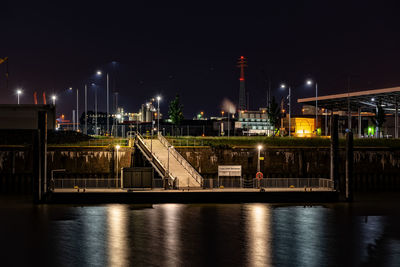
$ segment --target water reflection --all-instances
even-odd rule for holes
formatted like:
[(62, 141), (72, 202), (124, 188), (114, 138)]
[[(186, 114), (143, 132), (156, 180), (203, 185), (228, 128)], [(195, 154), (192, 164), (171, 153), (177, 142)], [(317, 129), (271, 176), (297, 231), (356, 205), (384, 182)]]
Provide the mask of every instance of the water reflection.
[(108, 233), (107, 237), (108, 261), (109, 266), (128, 266), (128, 254), (129, 246), (128, 239), (127, 218), (129, 209), (124, 205), (116, 204), (118, 205), (109, 205), (107, 208), (107, 213)]
[[(21, 252), (28, 260), (27, 251), (35, 258), (46, 258), (51, 266), (297, 266), (395, 266), (399, 266), (400, 248), (400, 219), (397, 214), (377, 217), (364, 217), (355, 215), (346, 205), (336, 205), (330, 208), (294, 206), (279, 206), (267, 204), (240, 204), (230, 205), (210, 204), (206, 205), (162, 204), (149, 209), (134, 209), (131, 205), (78, 206), (50, 206), (46, 209), (23, 210), (13, 209), (0, 209), (0, 236), (6, 245), (0, 250), (1, 266), (14, 266), (23, 260)], [(16, 263), (7, 265), (7, 261)], [(47, 219), (51, 222), (46, 226)]]
[(271, 228), (270, 223), (271, 221), (270, 216), (271, 212), (270, 207), (264, 204), (248, 204), (246, 211), (246, 221), (247, 243), (248, 259), (247, 261), (249, 266), (271, 266)]
[[(91, 264), (98, 266), (106, 264), (106, 248), (104, 238), (106, 235), (106, 231), (107, 227), (105, 209), (102, 207), (78, 207), (78, 217), (82, 224), (83, 225), (77, 225), (72, 221), (70, 222), (71, 226), (75, 225), (71, 230), (74, 232), (65, 233), (63, 227), (59, 231), (65, 236), (72, 239), (71, 240), (76, 243), (70, 244), (74, 250), (66, 252), (63, 256), (68, 255), (73, 258), (73, 261), (81, 262), (82, 261), (89, 265)], [(63, 247), (68, 246), (69, 244), (64, 243)]]
[(177, 266), (181, 265), (180, 260), (180, 255), (181, 243), (179, 232), (182, 227), (181, 223), (182, 207), (184, 207), (180, 204), (165, 204), (159, 207), (162, 209), (163, 217), (162, 225), (163, 225), (164, 242), (162, 248), (165, 252), (164, 258), (166, 261), (164, 266)]

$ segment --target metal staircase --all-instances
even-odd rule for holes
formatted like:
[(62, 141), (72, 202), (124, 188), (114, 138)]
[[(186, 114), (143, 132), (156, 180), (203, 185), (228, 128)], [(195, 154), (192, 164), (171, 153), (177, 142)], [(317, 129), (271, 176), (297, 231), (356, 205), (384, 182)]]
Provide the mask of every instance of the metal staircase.
[(179, 188), (200, 188), (203, 184), (203, 178), (191, 165), (186, 159), (182, 157), (168, 141), (166, 138), (159, 134), (156, 139), (147, 139), (137, 133), (136, 145), (160, 175), (162, 177), (166, 178), (174, 183)]

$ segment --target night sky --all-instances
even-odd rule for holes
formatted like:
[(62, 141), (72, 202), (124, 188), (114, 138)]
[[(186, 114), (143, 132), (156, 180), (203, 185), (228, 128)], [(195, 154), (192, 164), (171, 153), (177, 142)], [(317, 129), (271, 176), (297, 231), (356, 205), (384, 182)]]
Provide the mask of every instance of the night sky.
[[(95, 79), (94, 72), (99, 69), (111, 74), (111, 90), (116, 89), (120, 95), (120, 105), (128, 111), (136, 112), (141, 104), (158, 94), (164, 98), (161, 104), (162, 112), (166, 113), (169, 102), (178, 92), (181, 96), (185, 115), (190, 118), (202, 109), (206, 116), (219, 114), (222, 100), (226, 98), (238, 103), (239, 70), (236, 66), (237, 58), (242, 55), (248, 58), (246, 80), (252, 110), (266, 105), (267, 80), (271, 78), (272, 92), (278, 100), (285, 94), (279, 88), (280, 81), (291, 81), (293, 88), (294, 98), (314, 96), (314, 89), (303, 86), (305, 78), (315, 78), (318, 82), (320, 95), (346, 92), (349, 77), (351, 91), (400, 85), (400, 25), (397, 7), (389, 4), (372, 5), (363, 1), (341, 4), (337, 1), (279, 1), (261, 6), (239, 5), (208, 5), (200, 1), (185, 5), (171, 5), (160, 6), (154, 1), (151, 5), (125, 4), (114, 1), (73, 4), (69, 1), (56, 1), (42, 6), (35, 1), (29, 3), (13, 1), (11, 5), (1, 2), (1, 21), (0, 57), (9, 56), (10, 85), (7, 90), (5, 80), (5, 64), (0, 65), (0, 104), (16, 103), (15, 88), (22, 88), (24, 93), (20, 103), (33, 103), (33, 91), (46, 91), (47, 95), (58, 94), (57, 110), (70, 116), (76, 98), (66, 89), (71, 86), (80, 89), (83, 96), (83, 84), (94, 81), (98, 84), (99, 96), (99, 109), (105, 112), (105, 79)], [(93, 107), (94, 90), (89, 88), (89, 107)], [(85, 107), (82, 96), (80, 104), (80, 112)]]

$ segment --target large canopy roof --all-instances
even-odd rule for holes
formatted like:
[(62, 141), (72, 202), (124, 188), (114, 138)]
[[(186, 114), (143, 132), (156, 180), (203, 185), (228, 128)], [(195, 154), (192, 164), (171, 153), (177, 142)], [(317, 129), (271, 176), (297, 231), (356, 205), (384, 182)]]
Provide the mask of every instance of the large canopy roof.
[[(317, 96), (318, 107), (325, 108), (331, 110), (347, 110), (350, 103), (351, 110), (357, 111), (359, 107), (363, 110), (375, 110), (375, 109), (379, 103), (386, 111), (395, 111), (395, 107), (396, 103), (400, 102), (400, 87), (394, 87), (390, 88), (378, 89), (338, 94), (322, 96)], [(309, 105), (315, 105), (316, 98), (314, 97), (308, 98), (298, 99), (298, 103)]]

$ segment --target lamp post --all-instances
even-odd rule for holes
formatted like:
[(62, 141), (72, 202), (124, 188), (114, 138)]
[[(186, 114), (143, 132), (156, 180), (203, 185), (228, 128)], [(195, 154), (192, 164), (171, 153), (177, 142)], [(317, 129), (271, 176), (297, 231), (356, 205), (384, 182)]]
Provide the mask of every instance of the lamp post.
[[(317, 131), (318, 115), (318, 85), (319, 84), (315, 83), (315, 130), (317, 135)], [(309, 79), (309, 80), (306, 81), (307, 86), (308, 85), (312, 85), (313, 83), (313, 81)]]
[[(79, 112), (79, 90), (77, 87), (76, 92), (76, 131), (79, 131), (79, 114), (78, 116)], [(73, 91), (73, 88), (71, 87), (68, 89), (71, 91)]]
[(159, 125), (160, 111), (160, 107), (159, 105), (161, 98), (160, 96), (157, 96), (157, 99), (156, 97), (158, 106), (157, 111), (157, 133), (158, 135), (160, 131), (159, 130)]
[[(290, 138), (291, 134), (291, 86), (288, 86), (289, 96), (288, 94), (289, 106), (288, 104), (289, 112), (289, 124), (288, 135)], [(285, 84), (281, 84), (281, 88), (285, 89), (287, 86)]]
[[(260, 145), (258, 145), (258, 154), (257, 173), (261, 172), (260, 171), (260, 152), (262, 148), (262, 146)], [(258, 179), (257, 178), (258, 182), (258, 188), (262, 187), (261, 186), (261, 181)]]
[(20, 95), (22, 94), (22, 90), (18, 89), (17, 92), (17, 103), (19, 106), (20, 102)]
[(52, 100), (54, 107), (55, 105), (56, 99), (56, 95), (52, 95)]
[[(107, 108), (107, 113), (106, 117), (107, 119), (106, 123), (107, 127), (106, 134), (109, 134), (109, 73), (106, 73), (106, 99), (107, 103), (106, 104)], [(102, 76), (102, 72), (100, 70), (95, 73), (99, 76)]]
[(260, 152), (262, 148), (262, 146), (260, 145), (256, 148), (258, 148), (258, 161), (257, 168), (257, 172), (260, 172)]
[(97, 129), (98, 131), (97, 126), (97, 90), (96, 85), (97, 84), (93, 83), (91, 84), (95, 91), (95, 133), (93, 134), (97, 135)]
[(118, 188), (118, 179), (119, 175), (118, 168), (118, 154), (120, 147), (120, 145), (116, 145), (116, 147), (115, 147), (117, 151), (117, 155), (116, 166), (116, 181), (115, 179), (116, 183), (116, 188)]

